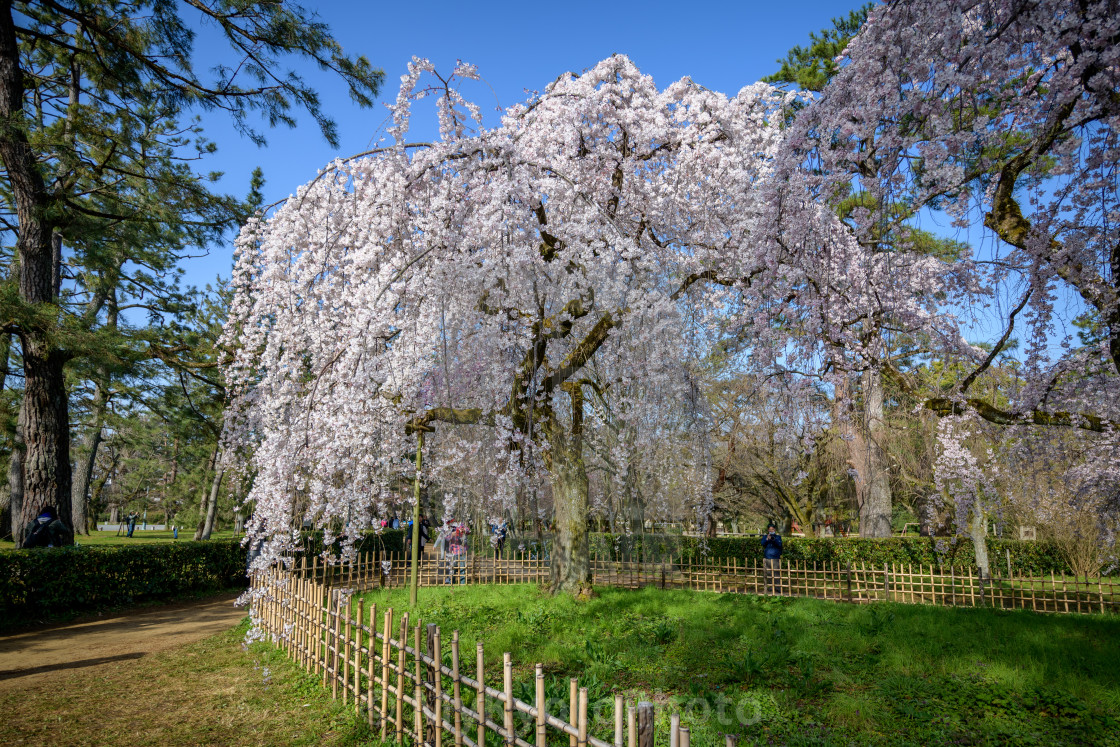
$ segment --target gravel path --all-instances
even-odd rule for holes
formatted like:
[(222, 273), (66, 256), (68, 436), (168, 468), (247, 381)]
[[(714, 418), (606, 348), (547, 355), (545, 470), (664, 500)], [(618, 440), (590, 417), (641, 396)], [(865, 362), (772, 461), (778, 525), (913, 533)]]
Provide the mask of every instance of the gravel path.
[(40, 684), (71, 670), (115, 665), (205, 638), (235, 626), (246, 615), (246, 608), (234, 606), (235, 593), (195, 601), (183, 602), (119, 613), (106, 617), (51, 626), (0, 637), (0, 691)]

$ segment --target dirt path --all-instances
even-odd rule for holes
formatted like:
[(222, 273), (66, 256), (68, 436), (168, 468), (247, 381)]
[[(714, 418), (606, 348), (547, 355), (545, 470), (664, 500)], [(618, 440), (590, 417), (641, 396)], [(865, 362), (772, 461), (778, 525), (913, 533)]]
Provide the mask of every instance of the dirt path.
[(185, 602), (122, 613), (107, 618), (69, 623), (0, 637), (0, 691), (43, 683), (72, 670), (101, 667), (139, 659), (154, 653), (200, 640), (235, 626), (246, 615), (245, 608), (233, 605), (236, 593), (197, 601)]

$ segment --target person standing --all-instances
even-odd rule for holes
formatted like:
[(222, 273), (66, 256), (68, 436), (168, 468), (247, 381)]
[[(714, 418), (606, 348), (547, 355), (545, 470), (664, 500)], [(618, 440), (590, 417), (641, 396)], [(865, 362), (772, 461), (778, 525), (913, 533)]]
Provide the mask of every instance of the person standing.
[(449, 528), (446, 540), (446, 551), (448, 567), (448, 575), (446, 581), (448, 585), (455, 583), (466, 584), (466, 554), (467, 550), (466, 539), (469, 530), (463, 523), (453, 522)]
[(781, 594), (780, 573), (780, 561), (783, 548), (781, 535), (777, 533), (775, 524), (770, 524), (767, 533), (761, 537), (761, 542), (764, 552), (764, 583), (767, 593)]
[(128, 526), (127, 537), (132, 538), (135, 530), (136, 525), (138, 516), (136, 512), (134, 511), (129, 513), (128, 520)]

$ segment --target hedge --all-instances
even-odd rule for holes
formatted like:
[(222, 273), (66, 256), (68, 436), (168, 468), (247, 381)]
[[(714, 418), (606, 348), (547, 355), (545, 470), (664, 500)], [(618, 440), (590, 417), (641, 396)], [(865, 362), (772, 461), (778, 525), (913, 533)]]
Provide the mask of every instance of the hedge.
[(218, 541), (97, 547), (85, 546), (0, 551), (0, 627), (9, 627), (66, 615), (73, 612), (118, 606), (189, 592), (244, 587), (247, 582), (245, 574), (246, 552), (235, 539)]
[[(783, 560), (813, 563), (864, 563), (870, 566), (881, 566), (885, 563), (904, 564), (975, 566), (974, 550), (970, 539), (907, 537), (875, 539), (865, 538), (812, 538), (784, 537)], [(591, 533), (591, 552), (616, 557), (655, 557), (669, 555), (695, 559), (703, 556), (713, 559), (735, 558), (749, 562), (763, 559), (760, 539), (753, 537), (719, 537), (706, 539), (676, 535), (615, 535), (604, 533)], [(993, 572), (1006, 571), (1007, 551), (1010, 551), (1012, 571), (1018, 576), (1070, 572), (1056, 545), (1049, 542), (988, 538), (989, 559)]]

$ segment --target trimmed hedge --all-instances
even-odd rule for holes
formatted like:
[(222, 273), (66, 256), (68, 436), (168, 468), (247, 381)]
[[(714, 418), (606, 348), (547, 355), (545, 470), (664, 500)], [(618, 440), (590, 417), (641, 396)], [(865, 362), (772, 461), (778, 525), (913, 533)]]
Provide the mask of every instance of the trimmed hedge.
[[(904, 537), (877, 539), (783, 537), (783, 560), (813, 563), (864, 563), (870, 566), (881, 566), (885, 563), (935, 565), (976, 566), (971, 540), (958, 538), (955, 543), (949, 538)], [(617, 535), (594, 533), (590, 537), (591, 552), (618, 558), (636, 555), (647, 557), (670, 555), (696, 559), (703, 556), (714, 559), (739, 558), (749, 562), (762, 560), (762, 547), (758, 537), (721, 537), (705, 539), (673, 535)], [(1007, 551), (1010, 551), (1012, 571), (1018, 576), (1070, 572), (1068, 567), (1054, 543), (988, 538), (989, 560), (994, 574), (999, 569), (1006, 573)], [(702, 542), (706, 544), (706, 552), (702, 551)]]
[[(378, 552), (382, 551), (399, 553), (403, 552), (404, 546), (405, 530), (401, 529), (394, 530), (386, 529), (380, 533), (366, 532), (357, 544), (359, 552)], [(309, 557), (321, 554), (323, 547), (322, 540), (324, 535), (321, 529), (316, 531), (303, 533), (303, 543)], [(333, 550), (337, 553), (341, 543), (337, 539), (333, 544)]]
[(245, 572), (246, 552), (236, 540), (96, 547), (85, 546), (0, 551), (0, 626), (8, 627), (65, 615), (77, 611), (119, 606), (188, 592), (243, 587), (247, 584)]

